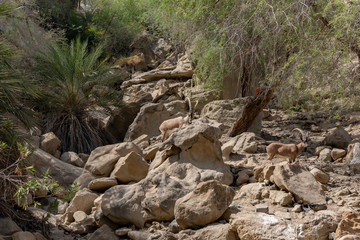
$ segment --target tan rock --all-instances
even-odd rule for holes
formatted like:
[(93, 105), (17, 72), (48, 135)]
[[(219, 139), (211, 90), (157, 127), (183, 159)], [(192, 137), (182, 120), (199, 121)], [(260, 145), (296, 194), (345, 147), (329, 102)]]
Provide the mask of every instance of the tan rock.
[(239, 171), (236, 181), (236, 185), (239, 186), (243, 184), (248, 182), (249, 180), (249, 176), (246, 172), (242, 171), (240, 173)]
[(344, 157), (346, 154), (346, 150), (342, 149), (334, 148), (331, 151), (331, 156), (334, 161), (338, 160), (340, 158)]
[(87, 191), (89, 190), (84, 189), (77, 192), (74, 197), (71, 201), (68, 208), (67, 208), (64, 217), (65, 215), (65, 221), (66, 223), (70, 223), (74, 221), (74, 219), (73, 214), (77, 211), (82, 211), (86, 213), (86, 214), (90, 214), (91, 210), (94, 205), (94, 201), (98, 196), (97, 194)]
[(116, 164), (110, 176), (111, 177), (116, 178), (119, 182), (123, 183), (127, 183), (131, 181), (139, 181), (144, 178), (145, 178), (148, 172), (149, 166), (149, 165), (143, 158), (143, 157), (135, 152), (130, 152), (130, 153), (125, 156), (126, 157), (121, 157)]
[(101, 192), (105, 191), (111, 187), (116, 185), (118, 184), (116, 179), (112, 177), (104, 177), (102, 178), (98, 178), (93, 180), (88, 184), (88, 188), (91, 190)]
[(147, 161), (152, 161), (155, 157), (155, 156), (159, 149), (159, 147), (153, 147), (153, 148), (146, 150), (145, 153), (144, 159)]
[(294, 196), (296, 201), (303, 201), (303, 202), (311, 205), (316, 206), (326, 207), (326, 201), (325, 194), (320, 185), (312, 174), (301, 166), (297, 164), (285, 164), (283, 165), (277, 165), (274, 170), (273, 179), (275, 184), (280, 188), (287, 191), (291, 192)]
[(222, 184), (215, 180), (211, 180), (204, 182), (200, 183), (193, 191), (181, 198), (176, 201), (174, 209), (175, 218), (180, 227), (184, 229), (188, 228), (192, 228), (206, 225), (218, 219), (225, 211), (231, 203), (233, 198), (235, 194), (234, 190), (228, 186)]
[(330, 176), (324, 172), (316, 168), (314, 168), (309, 172), (311, 172), (317, 181), (323, 184), (329, 183), (327, 182), (330, 180)]
[(40, 142), (41, 140), (40, 147), (41, 149), (46, 152), (52, 155), (54, 155), (59, 147), (61, 143), (60, 139), (52, 132), (51, 132), (41, 135)]
[(274, 203), (282, 205), (280, 206), (285, 206), (291, 204), (293, 200), (293, 198), (292, 194), (287, 192), (274, 190), (270, 190), (270, 198), (273, 202)]
[(231, 225), (229, 224), (224, 224), (214, 223), (216, 224), (211, 224), (207, 226), (196, 231), (194, 235), (194, 239), (201, 240), (217, 239), (226, 240), (238, 240), (238, 237), (236, 232), (232, 230)]
[(318, 159), (318, 161), (325, 162), (330, 162), (332, 160), (331, 155), (331, 150), (327, 148), (324, 148), (324, 149), (320, 151)]
[(356, 212), (345, 212), (342, 214), (342, 218), (336, 230), (335, 237), (335, 239), (338, 239), (344, 236), (349, 235), (355, 235), (360, 236), (360, 215), (355, 213)]

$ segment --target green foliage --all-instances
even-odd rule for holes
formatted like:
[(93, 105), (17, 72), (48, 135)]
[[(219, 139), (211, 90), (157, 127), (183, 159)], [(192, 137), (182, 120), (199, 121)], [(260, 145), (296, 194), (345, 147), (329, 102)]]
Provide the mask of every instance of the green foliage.
[[(59, 186), (56, 180), (52, 179), (50, 175), (49, 174), (49, 170), (48, 170), (40, 176), (42, 177), (40, 178), (39, 178), (34, 175), (30, 175), (28, 176), (28, 180), (22, 184), (23, 185), (17, 187), (17, 191), (13, 196), (17, 198), (17, 202), (21, 204), (22, 208), (27, 209), (29, 200), (27, 199), (31, 193), (31, 196), (35, 196), (36, 192), (41, 191), (45, 191), (49, 192), (53, 195), (59, 188)], [(40, 203), (36, 201), (34, 201), (34, 206), (39, 208), (40, 204)], [(31, 170), (30, 169), (29, 173), (33, 173), (35, 171)]]
[(71, 42), (70, 46), (64, 43), (60, 43), (51, 45), (48, 51), (40, 53), (36, 58), (36, 64), (32, 70), (34, 77), (39, 80), (42, 87), (42, 94), (39, 99), (38, 104), (45, 117), (45, 131), (53, 131), (60, 139), (62, 144), (59, 150), (64, 151), (89, 152), (96, 147), (106, 143), (106, 137), (98, 126), (90, 122), (89, 117), (90, 111), (99, 106), (110, 111), (110, 106), (122, 106), (120, 92), (114, 89), (114, 84), (122, 80), (124, 76), (114, 72), (105, 64), (106, 60), (101, 58), (104, 48), (104, 44), (95, 47), (89, 51), (87, 41), (83, 42), (78, 38)]
[(65, 189), (65, 193), (63, 197), (64, 200), (68, 202), (70, 202), (73, 198), (78, 190), (78, 187), (77, 182), (74, 182), (74, 183), (70, 185)]
[(92, 9), (94, 9), (92, 19), (92, 29), (102, 33), (101, 38), (107, 40), (109, 44), (108, 48), (112, 56), (118, 56), (129, 53), (131, 43), (136, 35), (143, 30), (143, 26), (141, 24), (141, 17), (144, 10), (143, 6), (138, 1), (132, 0), (115, 1), (113, 0), (97, 0), (92, 2)]

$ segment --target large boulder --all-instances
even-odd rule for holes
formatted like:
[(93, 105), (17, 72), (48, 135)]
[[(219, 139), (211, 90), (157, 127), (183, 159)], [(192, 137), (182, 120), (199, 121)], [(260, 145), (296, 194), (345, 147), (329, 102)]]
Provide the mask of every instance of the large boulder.
[(320, 185), (315, 178), (309, 171), (297, 164), (284, 164), (275, 166), (273, 174), (273, 181), (278, 187), (291, 193), (294, 195), (296, 201), (301, 201), (314, 207), (318, 207), (322, 208), (326, 207), (326, 199), (325, 194)]
[(159, 125), (165, 120), (172, 118), (181, 116), (185, 117), (188, 112), (188, 105), (187, 101), (175, 101), (168, 103), (164, 104), (160, 103), (150, 103), (143, 106), (134, 121), (130, 126), (127, 132), (124, 141), (130, 141), (134, 140), (143, 134), (147, 134), (150, 138), (155, 137), (160, 135)]
[(40, 175), (50, 169), (50, 176), (57, 180), (61, 184), (65, 185), (69, 185), (73, 183), (75, 179), (79, 177), (83, 170), (82, 168), (66, 163), (56, 158), (50, 154), (40, 149), (36, 149), (30, 156), (28, 159), (28, 164), (33, 165), (39, 175)]
[[(205, 105), (201, 112), (201, 117), (205, 117), (212, 120), (225, 124), (225, 131), (232, 127), (233, 123), (240, 118), (244, 107), (248, 99), (247, 97), (245, 98), (238, 98), (231, 100), (221, 100), (213, 101)], [(247, 131), (249, 132), (253, 132), (258, 135), (260, 134), (262, 126), (261, 125), (261, 120), (262, 118), (260, 113), (255, 119), (251, 126)]]
[(228, 166), (223, 163), (221, 153), (220, 143), (218, 139), (221, 130), (206, 124), (200, 124), (198, 125), (191, 125), (181, 129), (177, 129), (160, 150), (151, 164), (146, 178), (137, 183), (130, 185), (120, 185), (112, 187), (104, 193), (101, 209), (106, 217), (119, 224), (124, 225), (133, 224), (141, 228), (148, 221), (170, 221), (174, 219), (174, 207), (177, 200), (192, 191), (201, 182), (215, 179), (223, 184), (230, 185), (233, 181), (233, 177)]
[(142, 150), (135, 144), (131, 142), (123, 142), (123, 143), (108, 145), (99, 147), (92, 151), (88, 160), (84, 168), (92, 173), (96, 175), (105, 177), (109, 176), (115, 165), (118, 161), (120, 157), (124, 157), (131, 152), (139, 153), (137, 154), (142, 155)]
[(204, 226), (215, 221), (223, 214), (230, 204), (235, 194), (234, 190), (228, 186), (222, 184), (215, 180), (212, 180), (200, 183), (194, 190), (176, 201), (174, 210), (176, 222), (184, 229), (189, 228), (195, 228)]
[(352, 141), (352, 139), (348, 132), (342, 127), (338, 127), (336, 128), (330, 129), (326, 136), (324, 140), (324, 145), (333, 146), (331, 147), (337, 148), (346, 149), (351, 141)]

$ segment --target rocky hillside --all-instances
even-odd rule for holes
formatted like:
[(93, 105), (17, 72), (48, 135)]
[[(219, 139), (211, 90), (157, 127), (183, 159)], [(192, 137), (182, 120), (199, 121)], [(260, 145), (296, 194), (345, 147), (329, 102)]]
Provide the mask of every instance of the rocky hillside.
[[(0, 218), (0, 239), (135, 239), (225, 239), (229, 240), (276, 239), (324, 240), (329, 239), (360, 239), (359, 154), (360, 118), (358, 113), (347, 114), (334, 123), (326, 114), (295, 113), (290, 116), (277, 109), (265, 109), (255, 121), (249, 131), (233, 138), (226, 137), (227, 131), (239, 116), (247, 99), (217, 100), (211, 93), (193, 87), (191, 63), (185, 55), (172, 65), (171, 56), (166, 60), (149, 59), (143, 52), (146, 65), (153, 64), (155, 69), (145, 72), (135, 72), (130, 80), (123, 82), (124, 100), (130, 107), (111, 116), (98, 118), (105, 128), (115, 136), (125, 141), (97, 148), (89, 155), (70, 152), (60, 154), (56, 151), (60, 143), (53, 133), (44, 134), (33, 132), (33, 144), (37, 148), (29, 160), (40, 173), (50, 169), (51, 176), (65, 186), (77, 182), (78, 190), (70, 202), (64, 201), (64, 196), (59, 190), (55, 197), (43, 192), (41, 209), (28, 208), (34, 216), (45, 221), (49, 227), (48, 236), (44, 237), (45, 233), (24, 231), (8, 218)], [(300, 143), (300, 138), (291, 131), (296, 127), (307, 132), (309, 137), (308, 146), (291, 165), (285, 157), (277, 156), (271, 161), (267, 160), (266, 148), (271, 142)], [(161, 142), (159, 127), (162, 122), (170, 118), (187, 115), (188, 106), (185, 97), (191, 97), (193, 106), (199, 99), (193, 123), (172, 131), (166, 141)], [(49, 204), (56, 197), (60, 203), (55, 211), (48, 213)]]

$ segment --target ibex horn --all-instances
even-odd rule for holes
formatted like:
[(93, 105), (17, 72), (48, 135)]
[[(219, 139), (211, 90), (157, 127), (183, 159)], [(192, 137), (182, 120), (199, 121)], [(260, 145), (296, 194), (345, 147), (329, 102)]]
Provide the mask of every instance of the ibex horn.
[(301, 140), (305, 142), (307, 139), (307, 137), (303, 130), (302, 130), (298, 128), (295, 128), (291, 131), (298, 131), (301, 135)]

